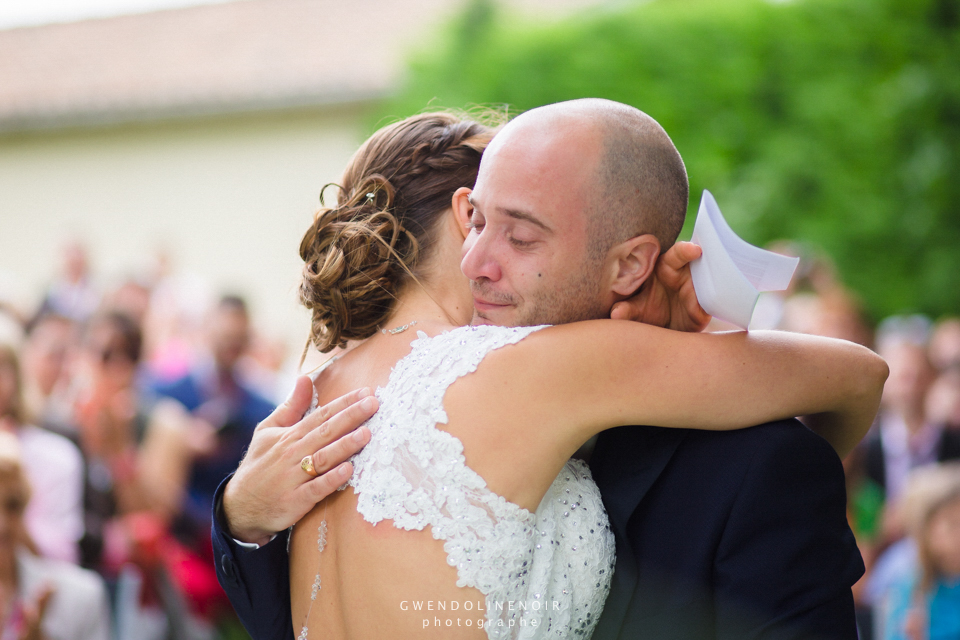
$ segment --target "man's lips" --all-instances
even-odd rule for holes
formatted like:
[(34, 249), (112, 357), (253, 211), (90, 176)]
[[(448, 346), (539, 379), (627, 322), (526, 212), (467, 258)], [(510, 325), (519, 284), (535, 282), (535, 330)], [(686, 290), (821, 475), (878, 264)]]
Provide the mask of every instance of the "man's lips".
[(474, 297), (474, 306), (476, 310), (483, 312), (493, 311), (499, 309), (510, 306), (510, 304), (488, 302), (480, 298)]

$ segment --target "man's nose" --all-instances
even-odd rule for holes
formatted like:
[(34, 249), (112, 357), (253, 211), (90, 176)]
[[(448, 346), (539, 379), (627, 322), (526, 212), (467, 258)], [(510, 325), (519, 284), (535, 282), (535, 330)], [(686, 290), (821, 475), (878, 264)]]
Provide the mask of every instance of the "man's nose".
[(481, 278), (486, 278), (494, 282), (499, 280), (501, 276), (501, 271), (499, 263), (496, 258), (492, 241), (488, 235), (472, 233), (464, 243), (464, 253), (461, 264), (461, 269), (464, 275), (470, 279), (475, 281)]

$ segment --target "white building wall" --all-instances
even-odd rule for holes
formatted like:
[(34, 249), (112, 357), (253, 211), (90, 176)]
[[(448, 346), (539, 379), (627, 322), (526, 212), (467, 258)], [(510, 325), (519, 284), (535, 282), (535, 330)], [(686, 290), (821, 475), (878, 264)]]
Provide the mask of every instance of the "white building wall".
[(89, 246), (94, 272), (111, 281), (145, 268), (158, 248), (168, 248), (177, 271), (196, 274), (210, 281), (214, 292), (237, 291), (249, 297), (257, 325), (286, 337), (295, 351), (306, 337), (307, 313), (297, 307), (296, 289), (301, 263), (297, 254), (299, 241), (317, 207), (321, 185), (336, 181), (350, 156), (368, 133), (361, 108), (309, 113), (263, 114), (185, 122), (59, 132), (21, 134), (0, 139), (0, 281), (13, 282), (22, 295), (37, 297), (54, 274), (59, 262), (58, 253), (66, 237), (77, 237)]

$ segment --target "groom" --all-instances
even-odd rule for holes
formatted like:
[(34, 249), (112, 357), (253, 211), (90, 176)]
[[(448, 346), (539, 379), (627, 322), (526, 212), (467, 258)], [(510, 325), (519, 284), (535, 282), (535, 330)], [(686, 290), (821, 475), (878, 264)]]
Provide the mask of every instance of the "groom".
[[(644, 428), (617, 428), (600, 434), (590, 462), (618, 544), (613, 586), (594, 638), (759, 638), (856, 638), (850, 588), (864, 569), (846, 520), (844, 482), (840, 460), (826, 442), (793, 420), (732, 432)], [(670, 284), (668, 271), (656, 265), (660, 252), (673, 244), (683, 223), (688, 198), (685, 168), (671, 141), (655, 121), (629, 106), (598, 100), (582, 100), (534, 109), (508, 124), (485, 152), (475, 190), (456, 199), (458, 213), (492, 233), (471, 233), (464, 246), (463, 271), (470, 278), (475, 300), (475, 322), (517, 326), (608, 317), (641, 317), (678, 329), (691, 320), (673, 287), (682, 285), (689, 298), (689, 280)], [(291, 399), (266, 421), (238, 472), (218, 493), (213, 537), (220, 580), (254, 638), (291, 638), (284, 532), (260, 549), (242, 549), (233, 538), (267, 543), (266, 533), (291, 525), (313, 503), (283, 506), (282, 482), (269, 475), (289, 473), (290, 464), (265, 464), (281, 449), (283, 428), (294, 423), (309, 401), (309, 386), (301, 382)], [(322, 472), (360, 445), (341, 436), (371, 411), (354, 404), (324, 423)], [(635, 263), (626, 266), (649, 274), (657, 270), (652, 292), (638, 298), (603, 286), (625, 262), (608, 258), (626, 244)], [(343, 481), (335, 469), (315, 480), (317, 499)], [(306, 418), (291, 429), (307, 429), (357, 399), (351, 397), (323, 415)]]

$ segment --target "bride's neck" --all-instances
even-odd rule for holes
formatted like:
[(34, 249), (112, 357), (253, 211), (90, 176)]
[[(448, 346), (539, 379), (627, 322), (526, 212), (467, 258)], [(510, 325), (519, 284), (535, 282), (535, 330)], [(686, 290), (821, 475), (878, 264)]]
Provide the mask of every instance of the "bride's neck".
[(438, 236), (429, 253), (417, 267), (418, 279), (409, 278), (398, 293), (396, 305), (381, 328), (390, 329), (412, 322), (438, 324), (446, 328), (469, 324), (473, 315), (473, 299), (468, 280), (459, 269), (463, 239), (455, 217), (451, 214), (445, 217), (438, 231)]
[(469, 282), (459, 269), (458, 254), (451, 257), (443, 256), (443, 250), (438, 248), (431, 262), (425, 265), (419, 270), (422, 275), (416, 280), (410, 278), (400, 290), (395, 307), (381, 328), (388, 329), (415, 321), (419, 323), (434, 322), (449, 326), (460, 326), (469, 324), (473, 314), (473, 300), (469, 286)]
[(390, 329), (416, 321), (419, 324), (436, 324), (446, 327), (468, 325), (473, 314), (472, 298), (461, 280), (458, 284), (460, 289), (466, 289), (466, 295), (455, 288), (439, 286), (434, 282), (425, 282), (421, 280), (420, 283), (411, 281), (401, 291), (394, 308), (381, 328)]

